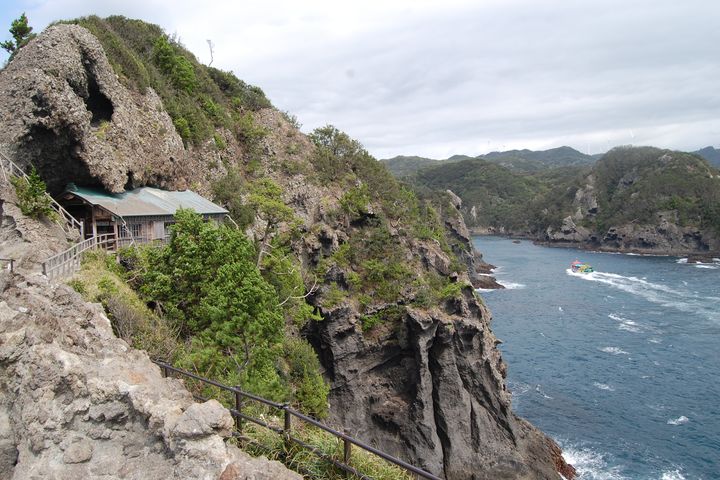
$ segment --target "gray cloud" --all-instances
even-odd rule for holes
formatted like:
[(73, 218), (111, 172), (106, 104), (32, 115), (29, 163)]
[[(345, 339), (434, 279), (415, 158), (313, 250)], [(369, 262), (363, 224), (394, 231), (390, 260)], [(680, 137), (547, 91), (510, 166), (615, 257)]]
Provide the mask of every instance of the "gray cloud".
[(720, 4), (710, 1), (571, 2), (567, 1), (438, 2), (432, 1), (365, 2), (361, 5), (342, 6), (342, 2), (319, 1), (310, 3), (276, 0), (259, 5), (226, 5), (222, 2), (107, 1), (102, 3), (57, 0), (17, 4), (13, 13), (7, 5), (2, 17), (11, 18), (24, 9), (35, 25), (93, 12), (103, 15), (117, 13), (152, 21), (181, 36), (184, 43), (203, 61), (209, 60), (205, 40), (210, 37), (216, 45), (214, 66), (235, 71), (240, 77), (263, 88), (276, 106), (296, 114), (307, 130), (331, 122), (362, 142), (377, 158), (407, 153), (441, 158), (456, 153), (476, 154), (503, 148), (547, 148), (567, 144), (584, 151), (597, 152), (618, 144), (648, 144), (689, 150), (720, 142), (720, 93), (715, 85), (720, 77), (720, 61), (718, 57)]

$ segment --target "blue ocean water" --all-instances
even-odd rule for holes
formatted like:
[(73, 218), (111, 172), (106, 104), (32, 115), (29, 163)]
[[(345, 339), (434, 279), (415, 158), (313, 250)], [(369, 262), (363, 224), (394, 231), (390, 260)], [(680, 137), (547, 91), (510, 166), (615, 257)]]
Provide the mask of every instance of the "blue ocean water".
[[(567, 460), (576, 466), (581, 480), (610, 479), (720, 479), (720, 261), (699, 266), (674, 257), (654, 257), (585, 252), (573, 249), (541, 247), (524, 240), (519, 245), (498, 237), (474, 237), (474, 243), (487, 261), (499, 267), (494, 274), (508, 289), (480, 292), (493, 314), (492, 329), (504, 343), (500, 347), (509, 366), (508, 379), (515, 411), (558, 441)], [(591, 264), (597, 272), (590, 274), (571, 274), (568, 264), (577, 258)]]

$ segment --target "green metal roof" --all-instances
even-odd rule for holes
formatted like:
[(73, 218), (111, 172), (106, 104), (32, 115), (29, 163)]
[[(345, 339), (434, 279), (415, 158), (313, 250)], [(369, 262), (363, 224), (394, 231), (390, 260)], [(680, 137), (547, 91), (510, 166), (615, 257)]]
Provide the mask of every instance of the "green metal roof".
[(228, 211), (190, 190), (182, 191), (167, 191), (150, 187), (143, 187), (117, 194), (110, 193), (97, 189), (81, 187), (67, 189), (67, 193), (76, 195), (91, 204), (99, 206), (121, 217), (156, 216), (174, 215), (179, 208), (189, 208), (200, 214), (207, 215), (215, 215), (227, 214)]

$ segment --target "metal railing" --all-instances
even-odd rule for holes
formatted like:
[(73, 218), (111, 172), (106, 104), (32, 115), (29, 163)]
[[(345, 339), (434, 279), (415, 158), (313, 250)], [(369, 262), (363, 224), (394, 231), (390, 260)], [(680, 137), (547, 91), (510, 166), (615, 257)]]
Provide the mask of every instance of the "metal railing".
[[(6, 258), (0, 258), (0, 265), (3, 265), (1, 264), (6, 263), (9, 268), (9, 271), (12, 272), (14, 271), (14, 264), (15, 260), (14, 259)], [(6, 267), (1, 267), (4, 268)]]
[[(82, 238), (84, 231), (83, 223), (78, 221), (53, 198), (48, 193), (44, 193), (50, 200), (52, 208), (56, 211), (62, 220), (64, 220), (63, 227), (69, 233), (77, 230)], [(0, 149), (0, 168), (4, 180), (9, 183), (12, 176), (20, 177), (29, 183), (29, 178), (23, 169), (16, 164), (4, 153)]]
[[(375, 455), (392, 464), (420, 478), (432, 480), (441, 480), (441, 478), (379, 450), (361, 441), (335, 430), (304, 414), (293, 409), (286, 404), (278, 403), (243, 391), (235, 387), (228, 386), (175, 367), (165, 362), (158, 360), (153, 360), (161, 369), (163, 376), (170, 377), (173, 373), (202, 382), (233, 394), (235, 401), (235, 407), (228, 409), (235, 420), (235, 429), (234, 436), (247, 440), (242, 434), (242, 422), (247, 421), (264, 427), (284, 437), (287, 450), (293, 443), (300, 446), (345, 472), (363, 480), (372, 480), (372, 478), (360, 472), (349, 464), (353, 445)], [(293, 417), (322, 430), (343, 441), (343, 451), (342, 460), (337, 459), (296, 437), (292, 434), (292, 421)], [(250, 400), (283, 412), (283, 426), (279, 427), (261, 419), (250, 416), (242, 412), (244, 400)], [(208, 399), (195, 395), (196, 399), (204, 401)]]
[(49, 258), (42, 263), (42, 273), (50, 279), (71, 275), (79, 269), (83, 253), (88, 250), (100, 248), (107, 250), (115, 249), (116, 241), (114, 234), (102, 234), (87, 239), (76, 244), (66, 250), (55, 255)]

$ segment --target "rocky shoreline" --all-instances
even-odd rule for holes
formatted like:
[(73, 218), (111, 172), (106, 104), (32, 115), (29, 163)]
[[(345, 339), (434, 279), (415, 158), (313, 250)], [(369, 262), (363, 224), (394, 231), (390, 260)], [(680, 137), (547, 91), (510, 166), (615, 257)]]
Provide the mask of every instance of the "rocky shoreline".
[(577, 241), (561, 240), (547, 240), (539, 239), (535, 236), (528, 234), (522, 234), (517, 232), (507, 233), (495, 233), (483, 228), (470, 228), (471, 235), (476, 236), (482, 236), (499, 237), (508, 239), (532, 241), (533, 244), (547, 247), (566, 248), (573, 248), (585, 251), (631, 255), (660, 256), (687, 257), (689, 263), (712, 263), (714, 258), (720, 258), (720, 250), (709, 251), (673, 250), (662, 250), (651, 248), (638, 248), (632, 247), (628, 248), (620, 247), (615, 247), (598, 243)]

